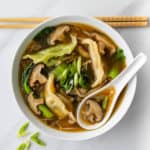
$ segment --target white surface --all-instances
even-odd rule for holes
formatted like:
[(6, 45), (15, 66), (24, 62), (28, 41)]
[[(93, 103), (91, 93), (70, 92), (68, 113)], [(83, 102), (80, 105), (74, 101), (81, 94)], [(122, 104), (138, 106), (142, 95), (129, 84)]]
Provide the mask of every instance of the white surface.
[[(92, 149), (97, 150), (103, 149), (108, 150), (121, 150), (131, 149), (138, 150), (150, 150), (150, 116), (149, 118), (150, 110), (150, 99), (149, 101), (150, 94), (149, 89), (150, 91), (150, 62), (149, 59), (147, 63), (138, 74), (138, 85), (136, 95), (133, 103), (125, 117), (121, 121), (118, 125), (109, 132), (102, 136), (91, 140), (79, 142), (71, 142), (63, 141), (52, 139), (43, 134), (41, 135), (47, 143), (47, 148), (42, 148), (34, 145), (30, 148), (33, 150), (47, 149), (58, 150), (56, 149), (67, 150), (65, 149), (74, 150), (76, 149), (81, 150), (85, 149), (90, 150)], [(79, 0), (36, 0), (26, 0), (22, 1), (18, 0), (8, 1), (10, 0), (0, 0), (0, 17), (32, 16), (43, 16), (54, 15), (74, 14), (95, 15), (146, 15), (150, 16), (150, 0), (128, 0), (124, 1), (116, 0), (104, 0), (104, 4), (102, 0), (82, 0), (82, 2)], [(1, 67), (0, 76), (0, 91), (1, 97), (0, 112), (0, 150), (6, 150), (15, 149), (16, 147), (23, 139), (16, 139), (16, 133), (20, 125), (26, 120), (16, 105), (14, 97), (10, 85), (11, 79), (10, 75), (11, 71), (10, 69), (15, 51), (22, 40), (29, 30), (0, 30), (0, 69)], [(150, 27), (147, 28), (121, 29), (117, 29), (125, 39), (128, 43), (132, 50), (134, 55), (138, 54), (141, 51), (145, 53), (150, 58)], [(30, 131), (36, 131), (35, 127), (31, 126)]]

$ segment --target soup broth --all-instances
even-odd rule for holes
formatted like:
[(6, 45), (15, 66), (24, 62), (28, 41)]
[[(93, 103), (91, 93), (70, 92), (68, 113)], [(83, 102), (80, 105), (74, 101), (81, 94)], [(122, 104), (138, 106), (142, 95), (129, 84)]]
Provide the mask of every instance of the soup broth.
[[(78, 124), (76, 120), (76, 110), (78, 105), (84, 97), (113, 80), (126, 66), (126, 59), (123, 50), (107, 35), (101, 31), (91, 26), (83, 24), (75, 23), (67, 23), (51, 27), (47, 27), (40, 31), (33, 39), (29, 44), (25, 50), (20, 62), (19, 75), (19, 83), (21, 92), (24, 99), (26, 103), (29, 108), (37, 118), (45, 124), (52, 128), (63, 131), (85, 131)], [(97, 97), (107, 97), (107, 103), (102, 105), (105, 105), (105, 109), (102, 113), (103, 117), (109, 109), (109, 105), (113, 98), (110, 98), (110, 94), (113, 88), (106, 91), (100, 95), (97, 95)], [(119, 104), (123, 100), (123, 96), (118, 99)], [(99, 101), (96, 97), (92, 101)], [(123, 89), (122, 96), (126, 92)], [(101, 109), (102, 104), (98, 105)]]

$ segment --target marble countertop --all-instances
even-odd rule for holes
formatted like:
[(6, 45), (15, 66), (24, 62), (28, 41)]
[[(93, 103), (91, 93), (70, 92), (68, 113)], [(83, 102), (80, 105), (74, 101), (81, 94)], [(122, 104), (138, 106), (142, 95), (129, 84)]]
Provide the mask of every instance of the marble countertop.
[[(39, 150), (43, 149), (48, 150), (48, 149), (55, 150), (85, 150), (92, 150), (90, 149), (99, 150), (127, 150), (150, 150), (150, 116), (150, 77), (150, 62), (148, 58), (148, 61), (138, 74), (138, 81), (136, 95), (132, 104), (129, 110), (123, 119), (112, 130), (105, 134), (96, 138), (85, 141), (78, 142), (64, 141), (54, 139), (42, 134), (43, 139), (47, 142), (47, 148), (42, 148), (38, 146), (34, 145), (31, 148), (31, 150)], [(14, 1), (6, 0), (0, 0), (0, 17), (19, 17), (42, 16), (53, 16), (77, 14), (93, 16), (97, 15), (145, 15), (150, 16), (150, 0), (128, 0), (124, 1), (116, 0), (56, 0), (21, 0), (12, 0)], [(18, 128), (27, 120), (22, 114), (17, 105), (11, 88), (11, 67), (14, 54), (22, 40), (28, 33), (31, 29), (0, 29), (0, 101), (0, 148), (2, 150), (9, 150), (16, 149), (17, 145), (24, 139), (17, 139), (16, 135)], [(116, 29), (123, 37), (127, 42), (132, 50), (134, 56), (142, 51), (150, 58), (150, 26), (145, 28), (136, 28)], [(38, 129), (31, 125), (30, 130), (35, 131)]]

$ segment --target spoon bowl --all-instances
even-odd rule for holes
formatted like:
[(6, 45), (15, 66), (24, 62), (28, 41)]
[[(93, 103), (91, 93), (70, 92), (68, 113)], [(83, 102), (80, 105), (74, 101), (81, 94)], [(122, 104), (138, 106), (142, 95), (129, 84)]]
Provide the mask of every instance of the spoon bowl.
[[(77, 121), (79, 125), (83, 128), (87, 130), (93, 130), (103, 126), (108, 120), (110, 117), (112, 113), (119, 96), (121, 92), (126, 85), (134, 76), (145, 63), (147, 59), (146, 55), (142, 53), (141, 53), (137, 55), (131, 64), (129, 64), (129, 66), (118, 75), (118, 77), (105, 86), (101, 88), (90, 94), (83, 99), (79, 105), (77, 109)], [(89, 124), (85, 123), (81, 117), (81, 110), (86, 101), (90, 98), (91, 98), (99, 93), (103, 92), (105, 90), (110, 87), (114, 87), (115, 89), (115, 93), (111, 104), (109, 108), (109, 110), (101, 121), (97, 123), (93, 124)]]

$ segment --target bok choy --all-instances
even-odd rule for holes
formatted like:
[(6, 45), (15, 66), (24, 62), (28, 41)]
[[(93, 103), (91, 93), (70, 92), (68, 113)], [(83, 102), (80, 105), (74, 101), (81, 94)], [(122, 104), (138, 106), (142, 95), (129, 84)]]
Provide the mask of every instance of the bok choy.
[(45, 49), (38, 52), (34, 54), (28, 54), (24, 56), (23, 55), (23, 59), (29, 59), (27, 58), (34, 60), (32, 61), (36, 64), (41, 62), (46, 64), (47, 65), (49, 63), (50, 59), (57, 57), (63, 56), (69, 54), (71, 54), (73, 50), (74, 50), (77, 44), (77, 40), (75, 36), (71, 35), (71, 40), (72, 42), (68, 44), (61, 44)]
[(114, 56), (113, 57), (113, 65), (108, 74), (108, 78), (109, 77), (112, 79), (114, 79), (120, 72), (122, 65), (124, 65), (125, 57), (124, 53), (122, 49), (118, 48)]

